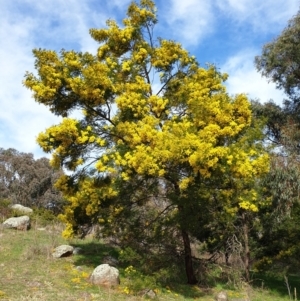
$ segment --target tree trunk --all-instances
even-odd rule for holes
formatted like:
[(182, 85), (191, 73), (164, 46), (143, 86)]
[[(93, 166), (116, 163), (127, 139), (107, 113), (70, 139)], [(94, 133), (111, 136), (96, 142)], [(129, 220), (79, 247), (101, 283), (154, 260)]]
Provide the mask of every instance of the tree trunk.
[(192, 255), (191, 249), (189, 236), (187, 232), (185, 230), (181, 230), (184, 246), (185, 263), (185, 267), (188, 283), (189, 284), (193, 285), (196, 284), (198, 282), (195, 276), (193, 268)]
[[(184, 248), (185, 264), (185, 268), (187, 279), (188, 284), (193, 285), (198, 283), (198, 282), (194, 273), (192, 258), (192, 254), (189, 235), (185, 228), (184, 224), (185, 220), (185, 216), (183, 213), (183, 207), (179, 205), (178, 208), (179, 212), (181, 216), (181, 223), (180, 228), (183, 241)], [(180, 190), (178, 184), (174, 181), (172, 181), (173, 185), (174, 185), (175, 191), (177, 193), (177, 197), (181, 195)]]
[(249, 282), (250, 280), (250, 256), (249, 237), (249, 231), (247, 219), (245, 214), (244, 212), (242, 216), (243, 220), (243, 227), (244, 245), (244, 259), (245, 273), (246, 281)]

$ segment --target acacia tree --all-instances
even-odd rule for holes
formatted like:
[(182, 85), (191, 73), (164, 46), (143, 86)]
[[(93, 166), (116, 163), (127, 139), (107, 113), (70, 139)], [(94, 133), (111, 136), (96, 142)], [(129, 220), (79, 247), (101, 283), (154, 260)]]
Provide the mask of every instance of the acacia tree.
[[(107, 224), (112, 223), (111, 217), (127, 209), (121, 194), (129, 187), (138, 187), (131, 195), (137, 202), (150, 197), (140, 198), (139, 188), (136, 183), (140, 182), (159, 193), (164, 190), (163, 198), (170, 209), (171, 222), (182, 238), (188, 283), (192, 284), (197, 282), (193, 269), (189, 235), (194, 234), (203, 208), (213, 199), (218, 199), (222, 208), (234, 215), (234, 205), (245, 210), (256, 211), (259, 205), (250, 185), (268, 169), (268, 156), (261, 148), (259, 144), (247, 139), (251, 121), (250, 104), (245, 95), (229, 96), (223, 84), (227, 77), (211, 65), (204, 69), (178, 42), (157, 38), (153, 34), (153, 28), (157, 22), (155, 4), (150, 0), (141, 0), (140, 4), (130, 3), (122, 28), (113, 20), (107, 21), (107, 29), (90, 29), (91, 36), (100, 43), (97, 54), (61, 50), (60, 54), (49, 50), (34, 49), (37, 76), (27, 72), (24, 83), (32, 91), (36, 101), (45, 105), (54, 113), (63, 117), (61, 124), (50, 127), (36, 139), (44, 151), (52, 153), (52, 166), (68, 168), (74, 174), (61, 176), (56, 185), (69, 201), (63, 216), (67, 226), (64, 235), (73, 235), (79, 221), (91, 217), (95, 220)], [(74, 119), (68, 117), (71, 111), (82, 110), (82, 118)], [(112, 214), (108, 215), (104, 208), (111, 208)]]

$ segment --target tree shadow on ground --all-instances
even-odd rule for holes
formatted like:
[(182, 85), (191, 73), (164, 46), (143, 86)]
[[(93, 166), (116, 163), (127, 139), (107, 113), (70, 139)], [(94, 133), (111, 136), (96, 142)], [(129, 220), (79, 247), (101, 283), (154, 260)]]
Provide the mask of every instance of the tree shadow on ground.
[[(72, 246), (77, 247), (81, 249), (80, 253), (74, 256), (74, 265), (79, 266), (85, 266), (90, 268), (94, 268), (101, 264), (106, 263), (105, 260), (108, 256), (118, 259), (120, 248), (109, 243), (95, 240), (87, 241), (89, 240), (79, 240), (72, 242)], [(178, 270), (173, 270), (173, 274), (168, 281), (156, 281), (156, 287), (150, 288), (160, 290), (166, 294), (170, 294), (170, 297), (180, 295), (186, 298), (197, 299), (211, 294), (211, 290), (207, 288), (202, 288), (197, 285), (193, 286), (186, 284), (184, 270), (183, 272), (179, 267)], [(129, 263), (120, 262), (117, 267), (119, 269), (121, 278), (126, 277), (124, 272)], [(143, 274), (141, 265), (137, 262), (134, 268), (138, 270), (140, 276), (138, 280), (141, 281), (145, 278), (146, 280), (149, 275)]]
[(285, 296), (289, 295), (289, 289), (290, 289), (291, 296), (292, 295), (294, 294), (294, 289), (296, 289), (296, 291), (300, 292), (300, 275), (293, 274), (284, 276), (285, 275), (275, 273), (267, 272), (264, 273), (253, 273), (251, 279), (252, 277), (251, 285), (256, 288), (267, 289), (268, 289), (277, 293), (283, 296)]
[(80, 250), (79, 254), (74, 257), (75, 261), (74, 264), (78, 266), (82, 266), (95, 267), (103, 263), (106, 257), (109, 256), (113, 257), (117, 259), (118, 257), (119, 252), (119, 248), (113, 246), (107, 243), (102, 243), (104, 242), (94, 240), (92, 241), (87, 241), (83, 240), (75, 243), (72, 243), (72, 246), (80, 248)]

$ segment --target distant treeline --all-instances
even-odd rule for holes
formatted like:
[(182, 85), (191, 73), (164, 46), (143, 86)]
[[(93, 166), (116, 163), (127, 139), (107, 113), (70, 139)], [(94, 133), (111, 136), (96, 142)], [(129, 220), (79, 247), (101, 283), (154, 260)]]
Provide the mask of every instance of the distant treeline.
[(61, 194), (54, 186), (56, 179), (63, 173), (62, 170), (55, 170), (51, 167), (47, 158), (42, 158), (35, 160), (33, 154), (20, 152), (12, 148), (8, 149), (0, 148), (0, 199), (7, 199), (13, 203), (18, 203), (26, 206), (30, 206), (42, 208), (47, 208), (57, 212), (61, 211), (63, 203), (63, 199)]

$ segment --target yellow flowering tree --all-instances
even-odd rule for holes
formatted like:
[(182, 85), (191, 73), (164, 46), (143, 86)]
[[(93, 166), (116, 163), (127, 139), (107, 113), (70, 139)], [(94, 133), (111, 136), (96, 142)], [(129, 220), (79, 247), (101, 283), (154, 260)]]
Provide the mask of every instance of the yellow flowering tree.
[[(141, 0), (139, 4), (131, 3), (122, 27), (112, 20), (107, 21), (107, 29), (90, 29), (90, 35), (100, 44), (96, 55), (62, 50), (59, 54), (54, 51), (38, 49), (33, 51), (36, 61), (37, 76), (31, 73), (26, 73), (24, 85), (32, 90), (35, 101), (46, 105), (54, 113), (63, 117), (62, 122), (47, 129), (38, 136), (37, 141), (44, 151), (52, 154), (51, 164), (55, 167), (63, 167), (73, 173), (61, 177), (56, 186), (63, 192), (69, 203), (62, 218), (66, 223), (65, 235), (72, 235), (80, 220), (90, 217), (97, 221), (108, 224), (112, 222), (112, 218), (124, 209), (116, 200), (121, 199), (124, 188), (140, 181), (145, 185), (155, 185), (157, 194), (163, 191), (165, 201), (172, 210), (173, 224), (182, 235), (188, 283), (193, 283), (197, 281), (193, 271), (189, 236), (196, 226), (194, 222), (189, 223), (189, 219), (198, 220), (202, 208), (216, 195), (226, 211), (233, 213), (237, 210), (258, 211), (259, 203), (250, 185), (268, 170), (268, 157), (259, 144), (249, 138), (248, 132), (251, 127), (251, 113), (249, 101), (245, 95), (229, 96), (223, 83), (227, 78), (227, 74), (222, 74), (213, 66), (203, 67), (177, 42), (153, 37), (153, 27), (157, 22), (155, 4), (150, 0)], [(76, 119), (68, 117), (73, 110), (80, 110), (82, 114)], [(114, 214), (102, 210), (105, 204)], [(141, 189), (136, 185), (135, 199)]]

